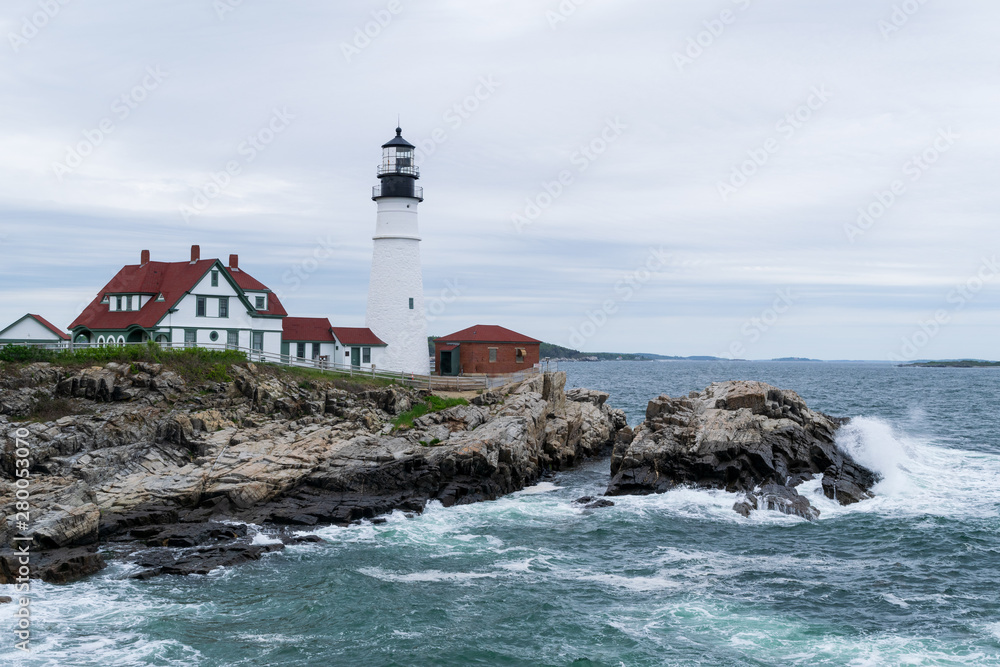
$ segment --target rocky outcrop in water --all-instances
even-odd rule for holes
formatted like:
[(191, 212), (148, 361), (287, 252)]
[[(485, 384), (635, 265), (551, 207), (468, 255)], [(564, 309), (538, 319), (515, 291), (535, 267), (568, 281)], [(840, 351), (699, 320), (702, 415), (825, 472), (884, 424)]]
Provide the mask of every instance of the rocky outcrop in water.
[(861, 466), (835, 445), (834, 434), (844, 421), (810, 410), (798, 394), (759, 382), (734, 381), (713, 384), (704, 391), (676, 399), (663, 395), (649, 402), (645, 421), (636, 429), (630, 442), (620, 441), (613, 450), (611, 465), (612, 477), (606, 495), (662, 493), (680, 485), (744, 492), (746, 498), (733, 508), (746, 516), (752, 509), (770, 509), (814, 520), (820, 513), (794, 488), (804, 481), (820, 474), (825, 495), (846, 505), (871, 497), (870, 489), (878, 480), (877, 474)]
[[(342, 382), (318, 382), (248, 364), (230, 368), (231, 381), (188, 386), (180, 376), (155, 364), (113, 364), (77, 371), (36, 363), (0, 380), (0, 544), (9, 544), (17, 529), (14, 519), (14, 430), (26, 427), (31, 451), (32, 519), (28, 532), (39, 563), (32, 575), (65, 582), (102, 568), (107, 554), (140, 566), (137, 577), (201, 572), (253, 559), (284, 546), (275, 540), (256, 545), (245, 523), (269, 525), (284, 543), (293, 539), (280, 528), (348, 523), (399, 509), (417, 512), (434, 499), (447, 506), (492, 499), (533, 484), (547, 471), (565, 469), (583, 458), (606, 452), (626, 425), (624, 413), (609, 408), (601, 392), (564, 392), (565, 373), (549, 373), (476, 396), (470, 405), (460, 405), (415, 419), (413, 429), (392, 431), (393, 416), (424, 400), (425, 393), (397, 386), (370, 388)], [(9, 422), (7, 417), (32, 415), (43, 405), (70, 413), (47, 422)], [(14, 554), (0, 552), (0, 583), (12, 580)]]

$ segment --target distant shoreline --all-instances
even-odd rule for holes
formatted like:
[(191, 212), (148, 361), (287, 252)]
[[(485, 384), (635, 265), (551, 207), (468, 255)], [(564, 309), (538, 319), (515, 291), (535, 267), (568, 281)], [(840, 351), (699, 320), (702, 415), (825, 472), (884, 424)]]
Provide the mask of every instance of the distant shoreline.
[(1000, 367), (1000, 362), (973, 360), (962, 360), (958, 361), (936, 361), (920, 362), (898, 365), (900, 367), (941, 368), (981, 368)]
[[(883, 364), (887, 366), (894, 363), (889, 360), (826, 360), (806, 358), (750, 359), (734, 359), (714, 357), (681, 357), (641, 354), (622, 354), (603, 353), (591, 355), (583, 355), (576, 357), (543, 357), (543, 361), (559, 363), (571, 362), (590, 363), (608, 361), (706, 362), (745, 363), (825, 363)], [(1000, 362), (977, 360), (957, 360), (953, 361), (924, 361), (893, 365), (902, 368), (987, 368), (1000, 367)]]

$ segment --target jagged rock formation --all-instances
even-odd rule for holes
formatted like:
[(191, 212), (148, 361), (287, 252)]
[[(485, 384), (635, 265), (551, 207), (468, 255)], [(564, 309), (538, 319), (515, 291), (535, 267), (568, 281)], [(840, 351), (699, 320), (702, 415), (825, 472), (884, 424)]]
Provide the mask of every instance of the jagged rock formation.
[(734, 381), (712, 384), (707, 390), (678, 399), (663, 395), (648, 403), (645, 421), (636, 430), (631, 441), (619, 441), (612, 454), (610, 483), (606, 495), (661, 493), (681, 484), (746, 493), (746, 498), (733, 508), (746, 516), (753, 509), (772, 509), (814, 520), (819, 512), (793, 488), (805, 480), (821, 474), (825, 495), (846, 505), (871, 497), (870, 488), (879, 480), (876, 474), (858, 464), (834, 444), (834, 433), (843, 421), (810, 410), (796, 393), (758, 382)]
[[(62, 582), (104, 567), (100, 550), (112, 550), (145, 568), (137, 576), (200, 571), (257, 558), (283, 544), (250, 544), (251, 537), (217, 521), (228, 518), (252, 523), (303, 526), (331, 523), (343, 524), (399, 509), (418, 511), (431, 499), (447, 505), (493, 499), (535, 483), (547, 470), (558, 470), (609, 448), (625, 425), (624, 413), (606, 407), (607, 395), (595, 392), (564, 393), (564, 373), (549, 373), (479, 395), (471, 403), (417, 418), (411, 430), (392, 432), (391, 418), (422, 399), (424, 393), (396, 386), (365, 391), (333, 382), (308, 382), (251, 364), (231, 367), (232, 381), (188, 387), (180, 376), (154, 364), (111, 365), (76, 371), (35, 363), (13, 376), (0, 377), (0, 543), (7, 544), (15, 533), (13, 432), (20, 427), (30, 431), (33, 549), (48, 564), (33, 573)], [(67, 401), (72, 413), (47, 423), (10, 423), (5, 415), (26, 416), (42, 402)], [(14, 568), (10, 554), (0, 554), (0, 582), (9, 581)]]

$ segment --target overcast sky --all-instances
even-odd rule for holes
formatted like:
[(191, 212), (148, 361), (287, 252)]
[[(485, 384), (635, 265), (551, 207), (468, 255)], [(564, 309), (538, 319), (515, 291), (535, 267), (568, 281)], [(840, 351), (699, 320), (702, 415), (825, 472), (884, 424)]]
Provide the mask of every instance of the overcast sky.
[(241, 266), (280, 294), (292, 315), (329, 317), (337, 326), (363, 325), (375, 211), (370, 195), (381, 150), (401, 116), (405, 137), (422, 148), (421, 252), (432, 334), (446, 334), (476, 323), (496, 323), (547, 341), (586, 350), (767, 358), (784, 356), (850, 359), (999, 357), (1000, 295), (997, 158), (1000, 153), (1000, 4), (986, 0), (671, 0), (522, 0), (347, 2), (6, 0), (0, 17), (0, 324), (34, 311), (65, 327), (117, 270), (149, 249), (154, 260), (183, 261), (195, 242), (207, 258), (239, 253)]

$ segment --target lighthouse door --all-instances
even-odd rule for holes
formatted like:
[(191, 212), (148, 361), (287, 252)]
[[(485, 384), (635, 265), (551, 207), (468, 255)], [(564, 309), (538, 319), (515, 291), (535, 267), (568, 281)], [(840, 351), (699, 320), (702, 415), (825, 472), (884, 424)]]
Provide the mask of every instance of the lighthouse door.
[(351, 347), (351, 365), (359, 368), (361, 361), (361, 349), (358, 347)]

